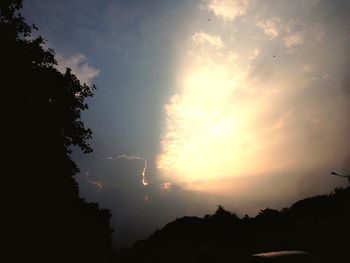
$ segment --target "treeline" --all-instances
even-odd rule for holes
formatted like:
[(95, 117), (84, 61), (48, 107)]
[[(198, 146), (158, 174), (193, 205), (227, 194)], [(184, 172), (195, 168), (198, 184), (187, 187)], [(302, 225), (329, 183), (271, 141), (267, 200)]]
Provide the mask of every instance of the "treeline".
[(122, 250), (119, 254), (119, 261), (125, 262), (249, 262), (251, 254), (255, 253), (280, 250), (305, 250), (312, 254), (320, 262), (350, 262), (350, 256), (348, 252), (348, 247), (350, 235), (349, 225), (350, 221), (350, 188), (338, 188), (330, 194), (308, 198), (297, 202), (289, 208), (285, 208), (280, 211), (268, 208), (261, 210), (257, 216), (251, 218), (247, 215), (241, 218), (219, 206), (214, 215), (208, 215), (203, 218), (191, 217), (184, 217), (167, 224), (163, 229), (158, 230), (147, 239), (136, 243), (133, 248)]
[(81, 112), (89, 108), (85, 100), (93, 95), (95, 87), (81, 83), (69, 69), (63, 74), (57, 70), (54, 50), (45, 48), (45, 40), (37, 34), (35, 25), (28, 25), (19, 12), (22, 6), (22, 0), (0, 0), (0, 65), (3, 113), (3, 121), (2, 130), (6, 133), (3, 137), (5, 147), (2, 148), (4, 158), (3, 177), (6, 182), (2, 181), (5, 197), (4, 202), (6, 209), (2, 217), (6, 219), (4, 240), (5, 248), (2, 254), (3, 262), (109, 262), (112, 256), (110, 219), (111, 215), (108, 210), (100, 209), (96, 203), (88, 203), (79, 197), (78, 186), (73, 177), (79, 170), (70, 155), (73, 147), (79, 148), (86, 153), (93, 151), (87, 141), (91, 138), (91, 130), (86, 127), (81, 119)]

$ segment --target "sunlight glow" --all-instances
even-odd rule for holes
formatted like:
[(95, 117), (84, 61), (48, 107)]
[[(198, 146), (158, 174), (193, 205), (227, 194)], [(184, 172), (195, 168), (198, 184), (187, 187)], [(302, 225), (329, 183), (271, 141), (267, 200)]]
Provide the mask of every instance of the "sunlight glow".
[(255, 139), (250, 130), (250, 123), (254, 117), (257, 104), (245, 104), (235, 98), (235, 94), (244, 86), (245, 70), (238, 70), (236, 65), (229, 59), (225, 59), (217, 55), (217, 52), (212, 50), (212, 43), (201, 42), (201, 47), (198, 52), (198, 42), (195, 38), (191, 47), (180, 68), (178, 78), (178, 93), (173, 96), (165, 107), (166, 121), (165, 133), (161, 142), (163, 151), (158, 158), (157, 166), (165, 177), (170, 177), (173, 181), (193, 190), (209, 189), (205, 186), (207, 182), (237, 175), (242, 172), (249, 163), (246, 155), (251, 155), (256, 150), (256, 146), (250, 143)]
[[(347, 120), (341, 118), (343, 110), (347, 108), (340, 86), (334, 82), (326, 68), (328, 61), (319, 64), (320, 54), (332, 52), (322, 47), (322, 42), (324, 29), (318, 24), (312, 23), (299, 25), (298, 21), (288, 21), (273, 16), (262, 19), (250, 15), (253, 6), (240, 4), (249, 2), (241, 0), (230, 6), (231, 1), (204, 1), (201, 11), (204, 16), (198, 16), (193, 22), (191, 34), (178, 42), (178, 59), (175, 73), (175, 91), (164, 107), (164, 125), (160, 143), (161, 148), (156, 161), (158, 171), (164, 181), (179, 185), (185, 189), (232, 195), (246, 189), (250, 190), (260, 188), (253, 181), (266, 182), (285, 176), (292, 175), (298, 178), (298, 174), (327, 167), (335, 154), (334, 134), (339, 134), (341, 139), (343, 132), (341, 128)], [(330, 112), (339, 118), (329, 118)], [(346, 152), (339, 160), (348, 158)], [(208, 15), (214, 15), (213, 19), (208, 19)]]

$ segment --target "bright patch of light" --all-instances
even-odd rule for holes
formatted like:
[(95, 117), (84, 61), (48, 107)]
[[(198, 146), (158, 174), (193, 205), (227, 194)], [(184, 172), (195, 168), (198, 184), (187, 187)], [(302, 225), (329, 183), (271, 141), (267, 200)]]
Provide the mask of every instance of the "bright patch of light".
[(194, 39), (194, 48), (190, 50), (185, 58), (178, 77), (178, 93), (173, 96), (165, 107), (166, 121), (165, 132), (161, 143), (163, 150), (158, 159), (158, 167), (166, 177), (188, 188), (201, 190), (205, 188), (204, 182), (230, 177), (239, 174), (248, 164), (248, 156), (255, 151), (255, 146), (250, 143), (254, 138), (249, 126), (257, 109), (255, 103), (244, 104), (244, 101), (235, 99), (244, 84), (245, 70), (237, 70), (232, 60), (220, 58), (210, 43), (206, 44), (196, 53), (198, 43)]

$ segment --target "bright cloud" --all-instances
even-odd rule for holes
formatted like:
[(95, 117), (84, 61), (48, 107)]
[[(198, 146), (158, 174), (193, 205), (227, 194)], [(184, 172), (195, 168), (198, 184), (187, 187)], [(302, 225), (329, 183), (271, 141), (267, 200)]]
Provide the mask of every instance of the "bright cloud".
[(203, 32), (198, 32), (200, 33), (194, 33), (194, 39), (195, 43), (203, 44), (206, 43), (212, 46), (217, 48), (221, 48), (223, 47), (223, 43), (221, 38), (220, 36), (216, 36), (208, 34)]
[(281, 21), (280, 18), (275, 17), (265, 20), (261, 20), (257, 22), (257, 26), (263, 30), (266, 35), (267, 35), (272, 39), (276, 38), (279, 34), (280, 26)]
[(302, 45), (304, 43), (304, 39), (301, 33), (299, 32), (295, 32), (295, 33), (288, 35), (287, 36), (283, 38), (283, 43), (285, 47), (286, 48), (288, 53), (293, 53), (297, 51), (298, 46)]
[[(226, 48), (222, 41), (211, 41), (211, 45), (206, 44), (210, 38), (204, 32), (201, 37), (207, 41), (195, 41), (184, 57), (178, 79), (179, 86), (177, 92), (164, 107), (166, 118), (166, 126), (161, 143), (163, 152), (158, 156), (157, 166), (167, 180), (176, 183), (193, 190), (203, 190), (207, 188), (208, 181), (215, 181), (232, 175), (232, 171), (241, 169), (235, 160), (240, 154), (240, 144), (247, 142), (251, 139), (251, 134), (245, 132), (248, 124), (246, 117), (256, 110), (254, 106), (240, 104), (245, 110), (241, 112), (238, 108), (238, 103), (233, 105), (232, 96), (236, 90), (241, 89), (242, 81), (246, 75), (245, 68), (237, 69), (239, 55), (231, 50)], [(212, 46), (220, 47), (224, 50), (219, 54)], [(255, 48), (253, 55), (257, 56), (260, 50)]]
[[(187, 189), (220, 193), (231, 193), (236, 186), (247, 187), (240, 178), (246, 178), (251, 183), (254, 178), (267, 178), (272, 175), (285, 174), (293, 174), (293, 169), (303, 170), (320, 169), (320, 163), (327, 164), (326, 154), (319, 154), (321, 148), (332, 148), (332, 134), (339, 131), (329, 131), (329, 120), (322, 116), (326, 108), (319, 108), (319, 103), (299, 99), (308, 97), (315, 101), (323, 96), (317, 93), (326, 91), (321, 89), (319, 70), (313, 65), (321, 65), (318, 54), (323, 54), (321, 42), (325, 37), (323, 27), (310, 21), (299, 19), (286, 19), (275, 17), (264, 20), (256, 20), (257, 14), (233, 24), (215, 24), (193, 35), (193, 39), (187, 39), (181, 52), (176, 73), (176, 89), (164, 107), (165, 122), (161, 142), (161, 150), (157, 159), (157, 167), (165, 182), (171, 182)], [(232, 20), (236, 17), (245, 14), (246, 10), (233, 12), (232, 16), (226, 15), (228, 1), (207, 1), (209, 10), (226, 20)], [(253, 35), (261, 30), (270, 38), (275, 40), (273, 44)], [(308, 142), (312, 133), (317, 133), (322, 142)], [(310, 55), (301, 57), (297, 50), (301, 48), (310, 51)], [(285, 52), (294, 57), (286, 60)], [(216, 35), (211, 34), (214, 25)], [(229, 2), (236, 6), (237, 1)]]
[(208, 0), (210, 1), (205, 1), (205, 8), (212, 12), (217, 16), (221, 18), (226, 21), (232, 21), (236, 18), (244, 15), (246, 12), (249, 6), (249, 0)]
[(248, 58), (249, 60), (253, 60), (260, 54), (261, 50), (259, 48), (255, 48), (252, 54), (252, 56), (251, 54)]
[(82, 83), (91, 84), (92, 79), (96, 77), (99, 73), (100, 71), (88, 65), (87, 58), (82, 54), (77, 54), (69, 57), (65, 57), (57, 53), (56, 57), (58, 64), (56, 67), (60, 72), (64, 73), (66, 70), (66, 68), (70, 68), (72, 71), (78, 78)]
[(240, 57), (238, 53), (231, 51), (229, 51), (227, 55), (227, 57), (228, 61), (232, 62), (236, 61)]

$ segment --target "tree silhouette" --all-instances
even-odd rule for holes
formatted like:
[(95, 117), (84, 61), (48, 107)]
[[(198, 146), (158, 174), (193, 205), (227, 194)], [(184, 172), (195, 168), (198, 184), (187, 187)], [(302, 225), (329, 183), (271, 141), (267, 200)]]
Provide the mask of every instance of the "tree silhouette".
[[(254, 262), (250, 255), (263, 252), (290, 250), (300, 250), (309, 252), (316, 260), (315, 262), (350, 262), (350, 258), (347, 247), (348, 243), (344, 241), (350, 236), (348, 225), (350, 218), (350, 187), (347, 188), (336, 188), (334, 192), (328, 195), (316, 196), (297, 201), (289, 208), (285, 208), (280, 211), (269, 208), (263, 209), (254, 217), (245, 216), (242, 220), (219, 205), (214, 215), (207, 215), (203, 218), (191, 217), (185, 217), (177, 219), (154, 233), (146, 240), (138, 241), (132, 249), (122, 250), (117, 256), (120, 262), (226, 262)], [(282, 259), (275, 258), (270, 262), (313, 262), (290, 258)]]
[(9, 243), (17, 245), (11, 246), (13, 262), (23, 257), (26, 261), (47, 262), (70, 262), (74, 261), (97, 262), (107, 262), (111, 255), (111, 230), (109, 223), (111, 215), (108, 210), (100, 209), (97, 204), (87, 203), (79, 197), (78, 186), (73, 177), (80, 170), (71, 158), (72, 147), (80, 148), (85, 154), (92, 151), (88, 141), (91, 137), (91, 130), (85, 126), (81, 119), (81, 112), (89, 108), (85, 100), (93, 95), (94, 86), (90, 86), (80, 82), (69, 68), (63, 75), (56, 68), (55, 52), (51, 49), (45, 48), (45, 41), (41, 36), (35, 37), (33, 33), (38, 28), (26, 24), (19, 11), (22, 6), (22, 0), (1, 0), (0, 5), (0, 34), (1, 38), (0, 59), (1, 84), (5, 109), (5, 124), (4, 128), (6, 145), (5, 150), (7, 171), (9, 171), (6, 177), (10, 179), (8, 186), (11, 191), (8, 196), (8, 212), (11, 216), (9, 232)]

